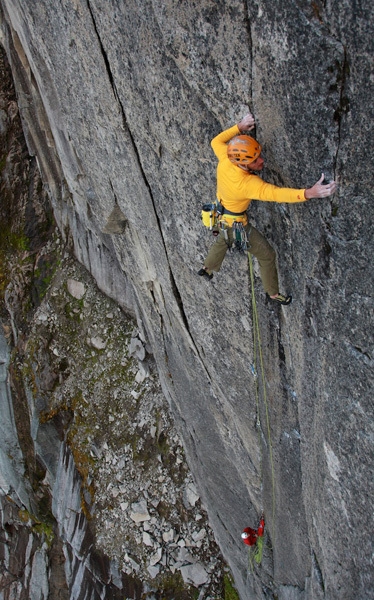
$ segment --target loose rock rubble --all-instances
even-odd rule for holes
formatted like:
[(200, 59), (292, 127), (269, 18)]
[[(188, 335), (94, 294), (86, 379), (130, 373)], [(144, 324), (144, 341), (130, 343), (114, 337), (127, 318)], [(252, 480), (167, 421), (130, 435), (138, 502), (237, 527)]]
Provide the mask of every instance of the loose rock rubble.
[(37, 312), (28, 345), (31, 366), (44, 400), (43, 422), (62, 415), (67, 423), (67, 439), (82, 479), (82, 507), (95, 529), (97, 546), (118, 565), (118, 569), (141, 580), (149, 592), (164, 589), (165, 581), (173, 580), (186, 587), (200, 588), (199, 598), (216, 598), (221, 596), (224, 566), (197, 489), (187, 466), (183, 448), (173, 423), (158, 380), (152, 356), (148, 353), (134, 322), (98, 291), (87, 272), (70, 258), (65, 257), (65, 266), (59, 273)]

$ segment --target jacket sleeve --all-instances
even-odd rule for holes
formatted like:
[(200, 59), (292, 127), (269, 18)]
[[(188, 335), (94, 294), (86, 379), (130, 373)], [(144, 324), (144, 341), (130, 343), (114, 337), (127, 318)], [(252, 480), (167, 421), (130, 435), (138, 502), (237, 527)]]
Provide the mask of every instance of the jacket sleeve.
[(227, 157), (227, 142), (235, 136), (240, 134), (240, 131), (237, 125), (235, 125), (230, 128), (224, 131), (219, 134), (211, 141), (211, 145), (215, 154), (219, 160), (223, 159), (223, 158)]
[(307, 200), (304, 195), (305, 189), (282, 188), (268, 183), (264, 181), (257, 175), (252, 175), (248, 180), (246, 187), (246, 196), (251, 199), (281, 203), (293, 203), (304, 202)]

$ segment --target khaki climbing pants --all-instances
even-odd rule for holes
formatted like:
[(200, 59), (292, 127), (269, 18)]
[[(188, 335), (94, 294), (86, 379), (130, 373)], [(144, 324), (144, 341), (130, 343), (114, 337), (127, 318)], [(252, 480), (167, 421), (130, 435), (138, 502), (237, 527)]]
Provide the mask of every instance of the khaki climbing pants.
[[(252, 226), (249, 224), (245, 227), (248, 237), (248, 251), (257, 258), (259, 264), (262, 283), (265, 291), (271, 296), (279, 293), (278, 275), (276, 265), (276, 253), (264, 237)], [(204, 264), (207, 271), (219, 271), (229, 246), (231, 247), (233, 242), (233, 231), (230, 226), (226, 231), (228, 235), (228, 242), (226, 240), (224, 232), (221, 230), (215, 242), (210, 249)]]

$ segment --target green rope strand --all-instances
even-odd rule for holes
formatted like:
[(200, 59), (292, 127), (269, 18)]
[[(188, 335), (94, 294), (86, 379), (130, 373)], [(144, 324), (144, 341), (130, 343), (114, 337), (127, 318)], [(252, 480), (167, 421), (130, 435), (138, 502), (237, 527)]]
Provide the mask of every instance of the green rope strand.
[[(253, 325), (254, 367), (257, 374), (256, 364), (257, 360), (257, 347), (261, 373), (261, 378), (263, 393), (263, 399), (265, 410), (267, 434), (269, 447), (269, 456), (271, 471), (272, 497), (272, 531), (273, 545), (275, 540), (274, 536), (275, 528), (275, 474), (273, 458), (269, 412), (267, 399), (265, 375), (260, 331), (255, 293), (253, 266), (251, 254), (248, 251), (248, 257), (251, 286), (252, 307), (253, 317)], [(261, 425), (260, 421), (259, 402), (259, 387), (258, 374), (256, 380), (256, 403), (259, 425)]]

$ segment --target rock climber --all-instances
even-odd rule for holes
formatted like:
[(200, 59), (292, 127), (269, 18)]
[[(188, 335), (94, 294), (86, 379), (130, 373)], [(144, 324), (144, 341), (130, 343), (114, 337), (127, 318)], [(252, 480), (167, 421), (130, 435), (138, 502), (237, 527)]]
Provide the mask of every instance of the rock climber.
[(247, 250), (257, 258), (260, 269), (260, 274), (265, 291), (272, 300), (283, 305), (291, 304), (292, 296), (279, 293), (279, 287), (275, 252), (265, 238), (249, 223), (246, 212), (252, 200), (271, 201), (281, 203), (298, 203), (313, 198), (324, 198), (333, 194), (337, 186), (335, 181), (324, 184), (324, 174), (311, 188), (303, 189), (281, 188), (263, 181), (257, 173), (263, 169), (264, 161), (261, 155), (262, 147), (254, 138), (246, 134), (254, 128), (256, 121), (250, 112), (237, 124), (219, 134), (212, 140), (211, 145), (218, 160), (217, 173), (217, 198), (224, 210), (219, 219), (219, 234), (216, 230), (217, 239), (210, 249), (203, 267), (198, 271), (199, 275), (212, 279), (214, 271), (219, 271), (228, 248), (233, 245), (234, 223), (241, 223), (247, 235), (249, 248)]
[(253, 529), (254, 528), (247, 527), (242, 531), (241, 537), (244, 543), (249, 546), (254, 546), (256, 543), (258, 538), (263, 536), (264, 534), (265, 522), (264, 517), (262, 514), (257, 530)]

